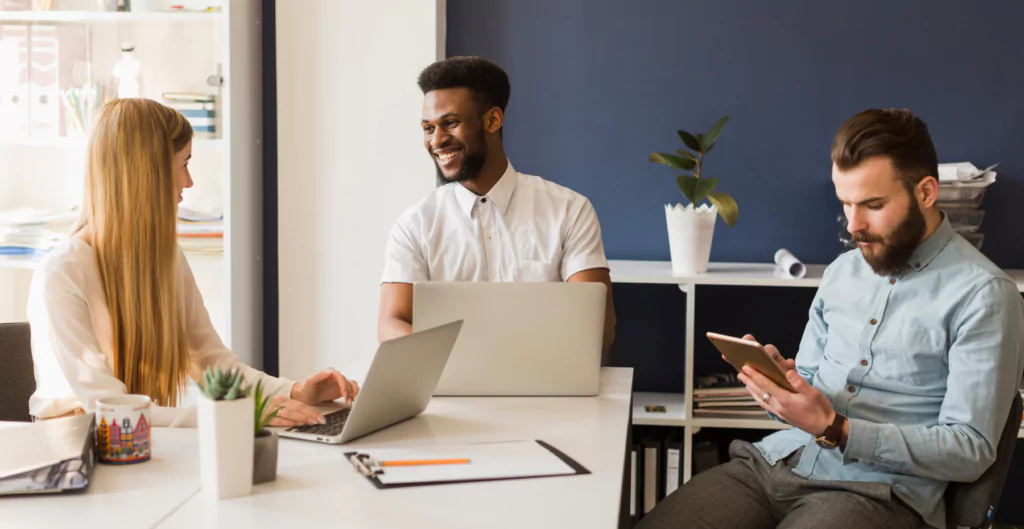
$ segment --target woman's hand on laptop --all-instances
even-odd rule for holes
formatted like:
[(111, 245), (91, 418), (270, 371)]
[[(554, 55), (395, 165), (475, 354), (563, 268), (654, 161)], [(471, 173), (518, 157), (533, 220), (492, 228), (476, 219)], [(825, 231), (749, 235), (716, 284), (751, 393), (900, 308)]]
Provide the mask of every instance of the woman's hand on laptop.
[(267, 410), (270, 411), (280, 408), (278, 415), (270, 422), (270, 426), (279, 426), (286, 427), (306, 425), (325, 424), (326, 422), (325, 418), (322, 414), (312, 407), (304, 403), (294, 399), (279, 395), (272, 398), (269, 403)]
[(359, 385), (354, 381), (348, 379), (333, 368), (329, 368), (315, 374), (303, 383), (297, 383), (292, 387), (291, 398), (310, 405), (314, 405), (326, 402), (331, 402), (341, 398), (345, 399), (346, 404), (351, 404), (359, 393)]

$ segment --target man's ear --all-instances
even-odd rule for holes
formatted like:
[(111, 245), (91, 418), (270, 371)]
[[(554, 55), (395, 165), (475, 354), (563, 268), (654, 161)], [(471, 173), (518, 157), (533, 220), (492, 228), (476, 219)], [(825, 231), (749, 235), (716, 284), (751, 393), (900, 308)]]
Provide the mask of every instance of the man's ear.
[(489, 133), (497, 133), (502, 128), (504, 121), (503, 111), (498, 107), (493, 107), (485, 113), (483, 119), (484, 129)]
[(937, 179), (933, 176), (926, 176), (916, 185), (915, 195), (922, 207), (927, 208), (933, 207), (937, 201), (939, 188)]

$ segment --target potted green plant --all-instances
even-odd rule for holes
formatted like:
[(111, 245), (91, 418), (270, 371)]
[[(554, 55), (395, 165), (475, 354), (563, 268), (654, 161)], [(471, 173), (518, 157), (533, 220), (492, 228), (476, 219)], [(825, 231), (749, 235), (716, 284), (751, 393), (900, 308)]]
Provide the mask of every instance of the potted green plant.
[(203, 374), (202, 395), (198, 403), (198, 425), (201, 487), (205, 495), (218, 499), (250, 495), (253, 482), (254, 422), (254, 400), (250, 398), (241, 373), (236, 370), (225, 371), (218, 367), (208, 367)]
[(677, 133), (687, 149), (680, 149), (671, 154), (655, 152), (648, 155), (650, 160), (690, 174), (679, 174), (676, 178), (677, 187), (689, 202), (686, 206), (679, 204), (665, 206), (673, 273), (677, 275), (690, 275), (706, 273), (708, 266), (716, 218), (719, 214), (729, 227), (733, 227), (738, 219), (738, 207), (736, 201), (728, 194), (715, 190), (719, 178), (704, 176), (702, 166), (706, 155), (711, 152), (729, 118), (725, 116), (716, 122), (708, 132), (703, 134), (692, 134), (681, 129)]
[(255, 414), (253, 476), (253, 484), (256, 485), (275, 480), (276, 478), (278, 446), (278, 435), (267, 428), (272, 420), (282, 411), (280, 406), (269, 410), (271, 396), (264, 394), (262, 380), (257, 382), (253, 395)]

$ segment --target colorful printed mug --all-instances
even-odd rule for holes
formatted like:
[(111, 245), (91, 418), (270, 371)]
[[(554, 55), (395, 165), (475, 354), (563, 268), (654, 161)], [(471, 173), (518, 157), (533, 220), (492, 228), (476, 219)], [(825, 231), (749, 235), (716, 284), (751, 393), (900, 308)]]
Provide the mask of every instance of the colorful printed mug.
[(96, 407), (98, 456), (100, 461), (109, 464), (129, 464), (147, 461), (151, 458), (151, 398), (144, 395), (123, 395), (96, 400)]

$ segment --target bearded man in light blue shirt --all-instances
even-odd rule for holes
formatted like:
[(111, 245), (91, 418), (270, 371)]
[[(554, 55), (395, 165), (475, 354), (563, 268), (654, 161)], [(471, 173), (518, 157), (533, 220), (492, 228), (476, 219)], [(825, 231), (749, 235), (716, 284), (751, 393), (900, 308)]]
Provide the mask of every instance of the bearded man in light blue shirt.
[(997, 444), (1024, 369), (1024, 302), (1014, 282), (955, 231), (938, 206), (937, 156), (925, 123), (908, 111), (874, 109), (858, 113), (840, 128), (832, 145), (832, 180), (848, 221), (848, 229), (860, 248), (843, 254), (827, 268), (809, 312), (809, 319), (795, 360), (785, 360), (773, 346), (768, 348), (784, 367), (796, 393), (789, 393), (749, 367), (739, 377), (764, 410), (794, 427), (769, 436), (754, 445), (736, 440), (730, 447), (731, 461), (697, 476), (657, 506), (639, 526), (664, 528), (945, 527), (944, 491), (949, 481), (975, 481), (995, 460)]

